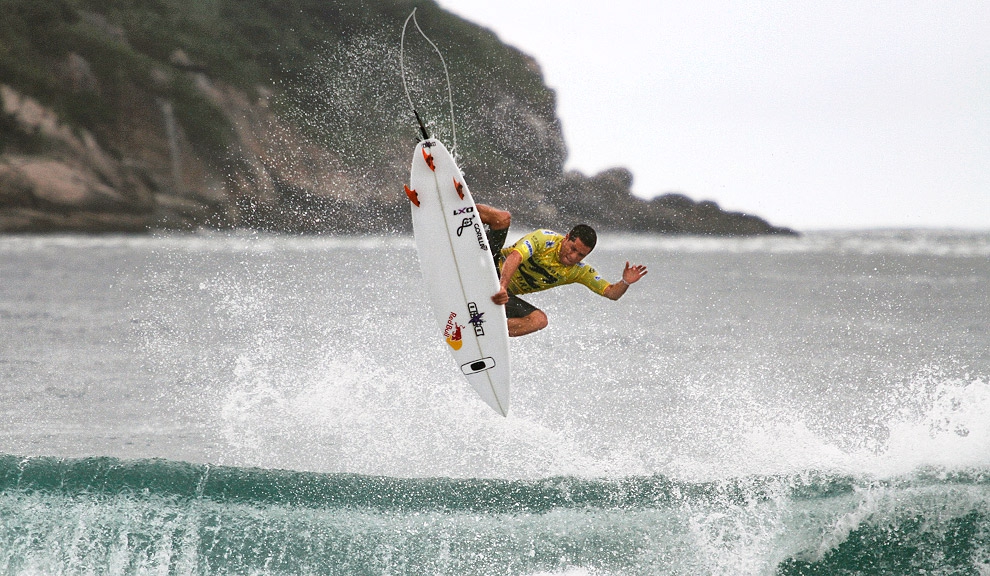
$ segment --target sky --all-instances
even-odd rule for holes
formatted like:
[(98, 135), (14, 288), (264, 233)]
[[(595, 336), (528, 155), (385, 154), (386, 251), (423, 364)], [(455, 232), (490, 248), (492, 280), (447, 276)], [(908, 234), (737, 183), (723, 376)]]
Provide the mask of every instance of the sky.
[(438, 0), (441, 7), (496, 33), (501, 40), (538, 60), (546, 83), (557, 92), (558, 111), (569, 153), (567, 167), (591, 175), (618, 165), (632, 170), (634, 194), (646, 198), (669, 192), (683, 193), (695, 200), (715, 200), (723, 209), (747, 212), (798, 230), (876, 228), (951, 228), (990, 230), (990, 0), (778, 0), (774, 1), (654, 0)]

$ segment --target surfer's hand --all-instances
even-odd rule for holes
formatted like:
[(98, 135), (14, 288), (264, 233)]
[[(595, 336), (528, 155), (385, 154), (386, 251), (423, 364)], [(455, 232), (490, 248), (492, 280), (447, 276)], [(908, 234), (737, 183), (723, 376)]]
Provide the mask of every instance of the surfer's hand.
[(509, 297), (506, 289), (501, 288), (499, 292), (492, 296), (492, 300), (495, 304), (500, 305), (505, 305), (508, 301)]
[(632, 284), (636, 282), (646, 275), (648, 271), (645, 265), (636, 265), (630, 266), (630, 264), (627, 260), (622, 275), (622, 280), (628, 284)]

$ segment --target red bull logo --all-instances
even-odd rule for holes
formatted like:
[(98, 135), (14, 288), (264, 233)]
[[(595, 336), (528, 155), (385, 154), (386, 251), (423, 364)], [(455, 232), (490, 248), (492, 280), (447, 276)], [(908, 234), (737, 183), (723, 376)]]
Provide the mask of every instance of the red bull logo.
[(455, 319), (457, 315), (455, 312), (451, 312), (445, 327), (444, 336), (448, 345), (455, 350), (459, 350), (463, 346), (462, 333), (463, 326), (455, 322)]

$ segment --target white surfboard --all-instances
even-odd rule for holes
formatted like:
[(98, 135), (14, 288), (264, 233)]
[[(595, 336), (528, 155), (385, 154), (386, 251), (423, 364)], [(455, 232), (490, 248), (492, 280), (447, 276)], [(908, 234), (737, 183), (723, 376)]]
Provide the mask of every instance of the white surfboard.
[(438, 326), (436, 336), (451, 353), (458, 368), (485, 402), (504, 417), (509, 413), (510, 373), (507, 326), (504, 307), (494, 304), (490, 298), (498, 291), (498, 277), (480, 217), (467, 185), (453, 158), (441, 142), (431, 138), (419, 143), (414, 151), (409, 185), (405, 191), (411, 202), (414, 233), (423, 276)]

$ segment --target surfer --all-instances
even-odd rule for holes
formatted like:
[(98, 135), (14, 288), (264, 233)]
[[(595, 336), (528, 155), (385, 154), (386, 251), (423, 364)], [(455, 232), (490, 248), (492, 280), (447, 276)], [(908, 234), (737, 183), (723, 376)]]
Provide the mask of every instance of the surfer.
[(628, 289), (630, 285), (640, 280), (647, 272), (646, 266), (625, 264), (620, 281), (611, 283), (601, 277), (595, 269), (582, 261), (594, 249), (598, 236), (590, 226), (578, 223), (566, 236), (542, 229), (530, 233), (508, 248), (503, 248), (511, 221), (510, 212), (482, 204), (476, 204), (482, 221), (488, 228), (488, 239), (500, 278), (500, 289), (492, 298), (493, 303), (505, 306), (509, 336), (522, 336), (545, 328), (548, 324), (548, 317), (543, 311), (517, 296), (576, 282), (584, 285), (596, 293), (612, 300), (618, 300)]

